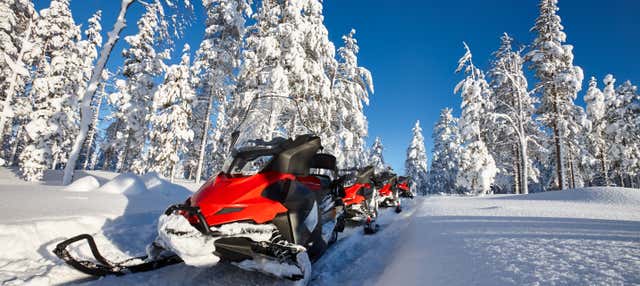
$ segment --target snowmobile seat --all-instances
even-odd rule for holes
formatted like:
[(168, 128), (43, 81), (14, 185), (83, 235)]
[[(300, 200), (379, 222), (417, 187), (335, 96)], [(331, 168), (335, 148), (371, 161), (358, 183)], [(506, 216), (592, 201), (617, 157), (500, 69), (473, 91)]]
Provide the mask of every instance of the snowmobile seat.
[(368, 184), (372, 183), (372, 179), (374, 175), (374, 167), (372, 166), (367, 166), (358, 172), (357, 176), (356, 183), (364, 184)]
[(272, 171), (293, 174), (297, 176), (308, 176), (311, 168), (311, 161), (316, 152), (322, 148), (320, 138), (312, 135), (300, 135), (294, 140), (286, 140), (278, 149), (282, 150), (262, 171)]
[(337, 170), (336, 157), (332, 155), (323, 153), (317, 153), (319, 154), (315, 154), (312, 158), (311, 164), (311, 168), (321, 169), (328, 170), (334, 173), (337, 173)]

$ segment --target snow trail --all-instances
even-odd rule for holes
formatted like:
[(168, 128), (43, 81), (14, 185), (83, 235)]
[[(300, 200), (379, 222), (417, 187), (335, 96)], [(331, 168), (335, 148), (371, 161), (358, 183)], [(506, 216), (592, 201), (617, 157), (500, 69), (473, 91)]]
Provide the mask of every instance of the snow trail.
[[(589, 188), (585, 189), (515, 196), (509, 195), (474, 197), (432, 196), (403, 201), (404, 211), (398, 215), (391, 209), (383, 209), (379, 218), (380, 231), (373, 235), (365, 235), (361, 227), (348, 228), (314, 265), (310, 285), (586, 285), (631, 285), (640, 283), (640, 204), (640, 190), (615, 188)], [(132, 177), (120, 176), (106, 184), (104, 177), (113, 178), (114, 174), (89, 173), (103, 186), (98, 190), (83, 192), (70, 192), (62, 186), (21, 182), (5, 169), (0, 169), (0, 201), (2, 213), (0, 220), (0, 285), (52, 285), (64, 283), (87, 285), (291, 285), (292, 281), (284, 281), (256, 272), (248, 272), (224, 263), (211, 267), (171, 266), (150, 272), (119, 277), (91, 278), (65, 265), (50, 252), (56, 244), (66, 238), (82, 233), (94, 234), (99, 248), (105, 256), (116, 261), (143, 254), (145, 246), (155, 238), (158, 218), (166, 206), (183, 200), (190, 193), (151, 174), (140, 177), (134, 186), (145, 186), (143, 191), (104, 192), (105, 188)], [(91, 257), (87, 246), (75, 246), (71, 251), (79, 256)], [(60, 180), (58, 175), (51, 180)]]

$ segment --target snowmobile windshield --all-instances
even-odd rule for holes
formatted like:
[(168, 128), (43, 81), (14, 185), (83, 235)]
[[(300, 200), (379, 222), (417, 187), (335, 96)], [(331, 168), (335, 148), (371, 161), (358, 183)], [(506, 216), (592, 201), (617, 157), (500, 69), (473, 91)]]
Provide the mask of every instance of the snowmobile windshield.
[(260, 96), (252, 100), (242, 121), (237, 129), (237, 137), (230, 154), (222, 169), (228, 174), (234, 176), (250, 176), (259, 172), (281, 151), (280, 147), (289, 140), (301, 135), (312, 133), (302, 122), (297, 103), (291, 98), (280, 96)]
[(260, 96), (255, 98), (250, 104), (244, 117), (237, 130), (238, 136), (232, 149), (232, 155), (249, 151), (253, 151), (276, 148), (282, 144), (286, 139), (292, 139), (300, 135), (312, 133), (304, 124), (301, 118), (298, 106), (295, 100), (287, 97), (275, 96)]
[(271, 160), (274, 155), (264, 154), (250, 157), (230, 157), (225, 164), (224, 169), (226, 173), (232, 176), (249, 176), (254, 175), (261, 171)]

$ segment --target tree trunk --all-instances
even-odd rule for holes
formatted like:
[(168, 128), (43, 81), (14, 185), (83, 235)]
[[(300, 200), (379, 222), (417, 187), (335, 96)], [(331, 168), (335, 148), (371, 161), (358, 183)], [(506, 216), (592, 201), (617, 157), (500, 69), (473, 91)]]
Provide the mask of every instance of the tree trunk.
[[(522, 137), (520, 141), (520, 154), (521, 176), (521, 188), (522, 194), (527, 194), (529, 193), (528, 188), (528, 154), (527, 139), (523, 137)], [(524, 131), (524, 128), (521, 129)]]
[(513, 161), (514, 174), (513, 179), (514, 177), (514, 190), (515, 194), (521, 194), (521, 190), (520, 185), (521, 185), (520, 178), (521, 178), (520, 171), (521, 173), (520, 164), (519, 151), (516, 145), (513, 145), (512, 148), (513, 153), (515, 157)]
[(98, 126), (99, 114), (105, 92), (105, 88), (106, 84), (102, 83), (101, 86), (101, 91), (99, 96), (98, 96), (96, 105), (93, 112), (93, 118), (87, 141), (85, 145), (87, 149), (86, 150), (85, 160), (83, 165), (83, 169), (86, 170), (93, 158), (93, 156), (98, 150), (92, 150), (93, 143)]
[(571, 179), (570, 183), (570, 187), (571, 189), (575, 189), (576, 188), (575, 181), (574, 165), (573, 158), (571, 155), (570, 157), (569, 165), (570, 169), (570, 179)]
[(556, 165), (557, 185), (560, 191), (564, 187), (562, 159), (561, 148), (560, 136), (558, 127), (557, 122), (555, 122), (553, 127), (554, 137), (555, 153), (556, 161)]
[(195, 180), (196, 184), (199, 184), (201, 179), (203, 166), (204, 162), (204, 157), (206, 149), (208, 130), (210, 126), (210, 118), (212, 110), (213, 104), (213, 94), (209, 95), (206, 116), (204, 119), (203, 126), (200, 149), (199, 156), (197, 164), (195, 176)]
[(603, 175), (604, 185), (607, 186), (609, 185), (608, 171), (607, 169), (605, 156), (606, 156), (604, 151), (602, 149), (604, 148), (601, 148), (600, 153), (600, 159), (602, 175)]
[(126, 26), (126, 12), (134, 0), (122, 0), (119, 14), (113, 29), (108, 34), (108, 39), (102, 50), (94, 68), (83, 97), (82, 98), (80, 110), (81, 112), (80, 133), (75, 140), (65, 168), (62, 185), (67, 185), (71, 183), (76, 164), (82, 145), (86, 139), (87, 133), (92, 115), (91, 107), (90, 105), (93, 97), (98, 87), (98, 83), (104, 68), (116, 43), (119, 39), (119, 35)]
[(17, 154), (18, 149), (20, 144), (23, 130), (24, 127), (20, 126), (17, 130), (15, 140), (14, 140), (9, 161), (10, 159), (10, 166), (14, 166), (16, 164)]
[(620, 185), (620, 187), (625, 187), (624, 180), (622, 174), (621, 175), (620, 171), (617, 172), (618, 174)]

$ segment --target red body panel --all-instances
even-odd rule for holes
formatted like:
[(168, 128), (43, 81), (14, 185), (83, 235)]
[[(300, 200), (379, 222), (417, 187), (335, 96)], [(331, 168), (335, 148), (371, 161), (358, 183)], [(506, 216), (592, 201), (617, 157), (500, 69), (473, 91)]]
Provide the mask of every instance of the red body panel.
[[(200, 209), (208, 225), (212, 226), (239, 221), (245, 221), (249, 220), (259, 224), (273, 220), (277, 214), (286, 212), (287, 210), (281, 203), (269, 199), (262, 196), (263, 190), (270, 185), (282, 180), (296, 180), (295, 176), (289, 174), (285, 174), (270, 172), (244, 177), (228, 177), (222, 173), (202, 186), (198, 192), (193, 195), (190, 200), (192, 206), (198, 206)], [(226, 208), (238, 208), (236, 210), (221, 214), (216, 214)]]
[(391, 184), (387, 183), (379, 190), (379, 194), (381, 197), (392, 196), (393, 193), (391, 188)]
[(368, 184), (355, 184), (353, 185), (345, 188), (345, 196), (343, 199), (344, 204), (347, 206), (354, 204), (358, 204), (362, 203), (365, 199), (365, 197), (357, 193), (362, 188), (368, 188), (371, 186)]
[(407, 182), (404, 182), (397, 185), (397, 187), (401, 190), (407, 192), (411, 191), (410, 190), (410, 188)]

